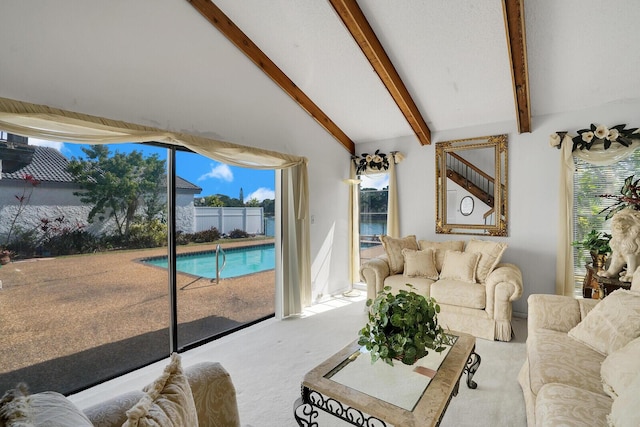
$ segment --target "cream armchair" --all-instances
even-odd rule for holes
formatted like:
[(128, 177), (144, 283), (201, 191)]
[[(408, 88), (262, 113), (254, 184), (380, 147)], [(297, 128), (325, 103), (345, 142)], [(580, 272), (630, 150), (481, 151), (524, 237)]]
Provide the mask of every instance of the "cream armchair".
[[(422, 241), (412, 249), (412, 236), (402, 239), (396, 239), (392, 244), (402, 240), (401, 258), (389, 248), (390, 244), (386, 245), (387, 254), (370, 260), (361, 266), (360, 273), (362, 280), (367, 284), (367, 298), (373, 298), (387, 286), (391, 287), (391, 292), (396, 292), (401, 289), (407, 289), (406, 284), (410, 284), (417, 293), (435, 298), (441, 308), (439, 323), (444, 327), (452, 330), (469, 333), (477, 337), (491, 340), (510, 341), (512, 336), (512, 302), (522, 297), (523, 287), (521, 270), (515, 265), (507, 263), (497, 263), (506, 245), (487, 241), (473, 240), (464, 249), (465, 241), (431, 242)], [(434, 264), (431, 268), (424, 265), (426, 259), (429, 263), (429, 256), (433, 256)], [(423, 263), (415, 266), (415, 259)], [(396, 256), (396, 260), (391, 260), (389, 255)], [(477, 254), (475, 261), (472, 254)], [(401, 260), (403, 265), (399, 272)], [(434, 252), (430, 255), (429, 249)]]

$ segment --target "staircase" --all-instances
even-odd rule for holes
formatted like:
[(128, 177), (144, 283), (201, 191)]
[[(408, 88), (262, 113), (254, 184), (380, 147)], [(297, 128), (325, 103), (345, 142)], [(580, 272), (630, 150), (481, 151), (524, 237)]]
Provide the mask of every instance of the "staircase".
[(491, 208), (494, 208), (494, 204), (495, 182), (494, 178), (484, 172), (455, 153), (447, 153), (446, 159), (447, 167), (447, 177), (470, 193)]

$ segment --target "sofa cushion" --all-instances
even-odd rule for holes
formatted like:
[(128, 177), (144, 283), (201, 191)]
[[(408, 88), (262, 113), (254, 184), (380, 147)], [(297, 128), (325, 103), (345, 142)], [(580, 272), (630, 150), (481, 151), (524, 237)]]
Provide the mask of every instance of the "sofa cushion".
[(126, 413), (127, 420), (122, 427), (161, 427), (198, 426), (198, 416), (190, 386), (181, 366), (180, 357), (177, 353), (172, 353), (170, 362), (160, 377), (143, 389), (146, 395)]
[(421, 240), (418, 242), (420, 250), (431, 249), (435, 249), (435, 256), (436, 268), (438, 272), (441, 272), (444, 260), (444, 257), (447, 250), (463, 251), (464, 247), (464, 241), (454, 241), (434, 242), (425, 240)]
[(409, 278), (399, 274), (387, 276), (384, 281), (384, 287), (391, 287), (390, 293), (397, 294), (399, 290), (409, 290), (406, 284), (410, 284), (415, 292), (426, 297), (430, 296), (430, 287), (435, 281), (431, 279), (417, 277)]
[(445, 253), (443, 265), (440, 274), (440, 279), (446, 279), (457, 280), (471, 283), (475, 283), (475, 276), (479, 258), (479, 254), (475, 253), (468, 253), (450, 250)]
[(390, 267), (391, 274), (403, 273), (404, 263), (404, 258), (402, 252), (403, 249), (408, 249), (419, 250), (415, 235), (410, 235), (403, 238), (393, 238), (383, 234), (380, 239), (387, 255)]
[(586, 427), (597, 426), (605, 426), (607, 422), (607, 416), (611, 409), (612, 400), (607, 396), (564, 384), (552, 383), (542, 387), (536, 398), (535, 417), (536, 425), (543, 426), (582, 426)]
[(640, 335), (640, 293), (622, 289), (618, 289), (606, 297), (593, 308), (582, 321), (568, 332), (569, 336), (603, 354), (607, 355), (625, 345)]
[(433, 249), (419, 250), (405, 249), (402, 252), (404, 259), (404, 271), (403, 273), (405, 277), (420, 277), (434, 280), (438, 280), (438, 272), (435, 265), (435, 252)]
[(79, 427), (87, 426), (92, 427), (93, 425), (83, 412), (64, 396), (56, 392), (43, 392), (30, 395), (25, 384), (20, 384), (14, 389), (9, 390), (5, 393), (0, 401), (0, 425), (8, 427), (66, 427), (70, 426)]
[(640, 410), (637, 409), (640, 407), (640, 373), (636, 373), (636, 375), (626, 389), (614, 400), (611, 408), (611, 412), (607, 418), (610, 426), (619, 427), (635, 427), (640, 426)]
[(640, 338), (636, 338), (625, 346), (613, 352), (606, 357), (601, 366), (601, 374), (604, 391), (614, 399), (624, 391), (633, 380), (636, 375), (640, 373)]
[(487, 277), (493, 270), (500, 261), (502, 255), (507, 247), (507, 243), (471, 239), (467, 244), (464, 251), (466, 252), (479, 253), (480, 257), (476, 273), (476, 281), (480, 283), (484, 283)]
[(566, 332), (562, 332), (545, 329), (538, 329), (529, 334), (527, 340), (527, 354), (529, 367), (531, 391), (536, 395), (545, 384), (558, 383), (569, 385), (591, 391), (595, 393), (605, 394), (602, 388), (600, 376), (600, 366), (604, 359), (603, 355), (569, 337)]
[(486, 297), (485, 286), (481, 284), (460, 281), (448, 279), (441, 279), (431, 285), (430, 294), (439, 304), (443, 304), (478, 309), (484, 309), (486, 304)]

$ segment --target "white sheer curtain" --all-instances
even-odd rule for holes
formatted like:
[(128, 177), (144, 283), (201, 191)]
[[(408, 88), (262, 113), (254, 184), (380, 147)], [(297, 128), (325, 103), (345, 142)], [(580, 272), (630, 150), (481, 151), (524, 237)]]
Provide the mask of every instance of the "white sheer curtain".
[[(4, 98), (0, 98), (0, 129), (18, 135), (53, 141), (89, 144), (98, 144), (155, 141), (188, 148), (197, 153), (230, 165), (258, 169), (276, 169), (282, 171), (281, 198), (287, 200), (283, 202), (282, 219), (281, 239), (287, 250), (282, 250), (282, 268), (288, 273), (276, 276), (277, 295), (300, 295), (286, 303), (287, 309), (276, 315), (283, 316), (301, 312), (304, 305), (309, 304), (311, 284), (310, 275), (310, 254), (308, 216), (308, 182), (306, 158), (180, 133), (163, 131), (159, 129), (112, 120)], [(276, 301), (276, 307), (285, 307), (283, 301)]]
[(567, 133), (562, 141), (561, 152), (561, 170), (559, 182), (559, 213), (556, 282), (556, 294), (572, 296), (574, 292), (574, 269), (572, 244), (573, 239), (574, 189), (574, 177), (575, 163), (574, 157), (596, 165), (611, 165), (631, 155), (636, 149), (640, 148), (640, 142), (633, 140), (632, 144), (628, 147), (616, 144), (605, 150), (602, 145), (595, 145), (589, 150), (572, 150), (573, 145), (571, 137)]
[(400, 238), (399, 210), (398, 203), (397, 178), (396, 173), (396, 163), (398, 163), (402, 160), (402, 156), (396, 152), (392, 152), (388, 170), (389, 178), (388, 203), (387, 222), (387, 235), (391, 237)]
[(356, 176), (356, 168), (354, 162), (351, 160), (349, 179), (345, 181), (349, 186), (349, 203), (348, 226), (349, 242), (348, 249), (350, 256), (349, 273), (351, 284), (360, 282), (360, 276), (359, 272), (360, 260), (359, 207), (359, 189), (360, 191), (359, 181)]
[(281, 239), (281, 259), (288, 260), (279, 270), (282, 275), (282, 282), (289, 285), (276, 290), (279, 295), (276, 300), (276, 317), (281, 318), (301, 313), (302, 308), (310, 304), (311, 294), (310, 252), (309, 231), (309, 221), (308, 210), (304, 207), (309, 203), (301, 198), (308, 193), (307, 187), (306, 165), (298, 166), (277, 171), (277, 179), (280, 183), (281, 190), (280, 205), (280, 222), (276, 211), (276, 224), (281, 223), (281, 230), (279, 234), (276, 225), (276, 233)]

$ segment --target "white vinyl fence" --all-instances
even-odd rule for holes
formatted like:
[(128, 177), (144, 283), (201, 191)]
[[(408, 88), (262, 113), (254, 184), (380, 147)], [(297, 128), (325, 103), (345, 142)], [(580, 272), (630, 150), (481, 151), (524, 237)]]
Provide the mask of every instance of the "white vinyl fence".
[(264, 213), (262, 207), (195, 207), (195, 232), (211, 229), (213, 227), (217, 228), (220, 233), (227, 234), (235, 229), (243, 230), (250, 234), (264, 234)]

